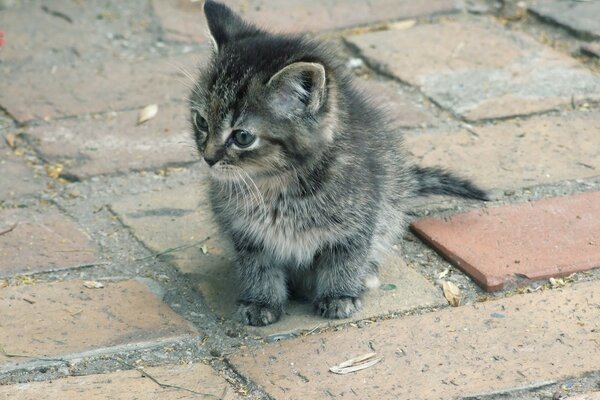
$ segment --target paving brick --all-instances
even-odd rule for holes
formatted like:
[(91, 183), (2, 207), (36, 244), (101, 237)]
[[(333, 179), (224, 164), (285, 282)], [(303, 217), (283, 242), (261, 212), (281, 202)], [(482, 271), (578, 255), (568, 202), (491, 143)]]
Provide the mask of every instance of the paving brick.
[[(409, 0), (375, 0), (367, 2), (359, 0), (337, 0), (324, 2), (316, 0), (289, 0), (284, 2), (275, 0), (230, 0), (223, 1), (246, 19), (271, 31), (280, 32), (305, 32), (326, 31), (391, 20), (395, 20), (456, 11), (462, 8), (460, 2), (453, 0), (432, 0), (425, 2), (417, 2)], [(166, 40), (206, 42), (206, 31), (201, 2), (197, 3), (182, 1), (156, 0), (153, 3), (155, 12), (161, 21)]]
[(565, 400), (600, 400), (600, 392), (590, 392), (592, 393), (584, 394), (572, 397), (569, 397)]
[(519, 188), (571, 179), (597, 176), (600, 169), (600, 112), (590, 112), (548, 117), (534, 117), (524, 121), (503, 122), (487, 126), (475, 127), (446, 134), (435, 132), (406, 135), (406, 146), (420, 164), (429, 166), (438, 165), (472, 178), (485, 188)]
[(50, 381), (25, 383), (7, 386), (0, 386), (0, 397), (4, 396), (8, 399), (21, 400), (53, 400), (57, 399), (72, 400), (86, 399), (91, 400), (129, 400), (133, 399), (156, 400), (172, 400), (217, 398), (224, 400), (239, 399), (233, 388), (214, 372), (211, 367), (203, 364), (194, 364), (190, 365), (167, 365), (159, 367), (144, 368), (146, 372), (163, 384), (178, 386), (184, 389), (170, 388), (162, 388), (151, 380), (142, 376), (140, 371), (124, 371), (102, 374), (72, 377)]
[(583, 2), (573, 1), (547, 0), (537, 0), (529, 3), (529, 9), (543, 18), (552, 21), (584, 36), (600, 38), (600, 25), (598, 21), (600, 17), (600, 4), (596, 1)]
[(41, 213), (24, 209), (6, 209), (0, 211), (0, 230), (4, 231), (13, 227), (11, 231), (0, 236), (0, 276), (46, 271), (69, 268), (92, 264), (97, 260), (97, 251), (87, 235), (71, 220), (55, 211), (51, 210)]
[(21, 122), (37, 119), (52, 119), (83, 114), (137, 108), (152, 104), (163, 104), (174, 101), (182, 102), (189, 95), (189, 79), (177, 67), (193, 72), (207, 53), (201, 52), (174, 57), (136, 61), (114, 59), (100, 63), (90, 63), (82, 61), (60, 65), (55, 69), (42, 70), (26, 67), (0, 66), (0, 104), (13, 116)]
[(443, 219), (429, 218), (418, 220), (412, 226), (416, 233), (473, 278), (488, 291), (502, 289), (506, 281), (514, 281), (516, 277), (534, 279), (563, 276), (576, 272), (600, 267), (600, 191), (500, 207), (486, 208), (452, 216)]
[[(597, 333), (600, 328), (600, 287), (598, 282), (581, 284), (563, 289), (512, 297), (493, 302), (482, 303), (396, 320), (388, 320), (361, 329), (349, 328), (341, 332), (330, 332), (250, 349), (232, 356), (230, 361), (239, 372), (253, 380), (275, 398), (282, 399), (315, 398), (436, 400), (472, 396), (491, 391), (507, 390), (547, 381), (564, 379), (597, 370), (600, 360), (600, 347), (596, 344)], [(328, 371), (329, 367), (374, 350), (383, 360), (371, 368), (348, 375), (335, 375)]]
[(25, 195), (36, 194), (44, 188), (43, 182), (34, 176), (33, 172), (23, 159), (14, 154), (13, 150), (4, 144), (4, 137), (0, 136), (0, 175), (2, 178), (0, 181), (0, 203), (5, 200), (14, 199)]
[[(169, 258), (180, 271), (189, 275), (214, 311), (229, 319), (233, 313), (237, 294), (232, 266), (233, 254), (229, 247), (219, 235), (209, 212), (206, 196), (206, 185), (200, 185), (194, 188), (186, 187), (124, 198), (114, 202), (111, 206), (125, 224), (131, 228), (136, 236), (155, 252), (184, 245), (211, 236), (206, 243), (208, 253), (204, 254), (199, 245), (194, 247), (172, 253)], [(439, 291), (419, 274), (407, 266), (397, 257), (391, 257), (382, 267), (380, 277), (381, 283), (396, 285), (394, 290), (377, 289), (368, 293), (364, 301), (365, 309), (354, 319), (360, 319), (423, 307), (437, 306), (446, 304)], [(310, 305), (301, 303), (292, 302), (281, 321), (268, 327), (254, 329), (260, 335), (271, 335), (329, 325), (330, 321), (315, 316)]]
[(355, 80), (358, 87), (368, 94), (377, 105), (387, 112), (394, 126), (401, 127), (416, 127), (430, 124), (432, 121), (431, 115), (427, 114), (423, 107), (419, 107), (410, 100), (409, 97), (400, 92), (393, 82), (383, 81), (372, 78), (359, 78)]
[(95, 118), (68, 119), (35, 126), (25, 130), (34, 140), (35, 146), (46, 160), (52, 163), (62, 163), (65, 167), (64, 172), (82, 178), (92, 175), (155, 168), (170, 164), (191, 162), (198, 159), (193, 148), (193, 141), (189, 122), (189, 112), (185, 104), (171, 106), (159, 107), (159, 112), (154, 118), (141, 125), (137, 125), (138, 111), (122, 112)]
[[(126, 345), (149, 345), (163, 340), (197, 334), (196, 330), (147, 289), (142, 283), (135, 281), (105, 282), (102, 289), (88, 289), (83, 286), (83, 281), (76, 280), (62, 282), (44, 283), (0, 289), (0, 306), (3, 316), (0, 326), (0, 343), (6, 353), (34, 357), (55, 357), (96, 350), (111, 351), (111, 347)], [(23, 361), (23, 358), (9, 358), (0, 352), (0, 364)]]
[(381, 31), (350, 37), (346, 39), (359, 48), (362, 53), (402, 80), (418, 87), (428, 96), (443, 107), (469, 120), (487, 119), (527, 114), (552, 109), (576, 101), (600, 99), (600, 77), (588, 71), (576, 61), (542, 45), (525, 35), (508, 31), (494, 24), (484, 24), (468, 20), (418, 25), (409, 29)]
[(149, 31), (151, 19), (143, 2), (134, 1), (126, 2), (110, 2), (99, 0), (89, 0), (84, 3), (67, 0), (54, 0), (50, 3), (28, 2), (19, 1), (0, 12), (0, 23), (6, 41), (2, 49), (2, 63), (16, 66), (35, 65), (39, 67), (44, 66), (49, 69), (54, 65), (79, 59), (98, 60), (105, 58), (107, 53), (126, 53), (142, 42), (147, 43), (152, 39)]

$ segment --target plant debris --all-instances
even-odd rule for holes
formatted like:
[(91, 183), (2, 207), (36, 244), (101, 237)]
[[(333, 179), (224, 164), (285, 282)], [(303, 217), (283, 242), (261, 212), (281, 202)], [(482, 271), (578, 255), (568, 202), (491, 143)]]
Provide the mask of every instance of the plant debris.
[(11, 149), (15, 149), (16, 147), (16, 138), (15, 134), (11, 133), (10, 133), (6, 135), (5, 140), (8, 145)]
[(138, 116), (137, 126), (138, 125), (140, 125), (145, 122), (153, 118), (157, 115), (158, 111), (158, 105), (154, 104), (152, 104), (143, 108), (140, 112)]
[(451, 306), (456, 307), (460, 305), (461, 297), (461, 292), (459, 288), (453, 283), (449, 281), (444, 281), (443, 286), (443, 292), (445, 297)]
[(104, 288), (104, 284), (102, 282), (94, 281), (84, 281), (83, 284), (86, 288), (93, 289), (97, 289)]
[(0, 231), (0, 235), (3, 235), (9, 233), (14, 230), (17, 226), (19, 224), (15, 223), (13, 225), (8, 228), (4, 230)]
[(346, 374), (354, 372), (365, 369), (371, 367), (381, 361), (383, 357), (376, 358), (376, 353), (371, 352), (345, 361), (336, 366), (330, 367), (330, 371), (337, 374)]

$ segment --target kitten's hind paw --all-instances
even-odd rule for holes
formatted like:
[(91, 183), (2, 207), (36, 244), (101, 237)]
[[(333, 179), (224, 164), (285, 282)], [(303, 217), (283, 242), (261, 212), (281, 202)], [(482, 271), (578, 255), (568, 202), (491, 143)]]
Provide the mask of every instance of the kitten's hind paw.
[(238, 305), (237, 314), (237, 319), (241, 322), (247, 325), (258, 326), (263, 326), (271, 324), (277, 321), (280, 317), (282, 313), (282, 309), (276, 309), (254, 303), (242, 303)]
[(361, 300), (357, 297), (340, 297), (338, 298), (323, 298), (316, 303), (316, 307), (317, 313), (323, 317), (333, 319), (340, 319), (349, 317), (358, 311), (362, 308)]

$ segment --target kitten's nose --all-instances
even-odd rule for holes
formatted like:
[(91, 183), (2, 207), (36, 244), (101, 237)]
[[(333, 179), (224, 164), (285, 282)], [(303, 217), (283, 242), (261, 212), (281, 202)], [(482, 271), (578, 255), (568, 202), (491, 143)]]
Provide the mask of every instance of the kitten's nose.
[(209, 166), (210, 167), (211, 167), (219, 161), (221, 159), (218, 157), (210, 157), (205, 155), (204, 158), (204, 159)]

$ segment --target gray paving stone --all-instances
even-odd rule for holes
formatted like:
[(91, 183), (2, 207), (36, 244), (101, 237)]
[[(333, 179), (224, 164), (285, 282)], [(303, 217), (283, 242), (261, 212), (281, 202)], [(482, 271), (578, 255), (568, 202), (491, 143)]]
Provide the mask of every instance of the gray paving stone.
[(402, 80), (420, 88), (426, 95), (443, 107), (469, 120), (488, 119), (528, 114), (552, 109), (575, 102), (600, 99), (600, 77), (587, 70), (576, 61), (540, 44), (525, 35), (508, 31), (491, 23), (485, 24), (466, 19), (461, 21), (418, 25), (409, 29), (380, 31), (349, 37), (349, 42), (358, 47), (363, 54)]
[[(214, 312), (228, 318), (232, 317), (236, 295), (232, 267), (232, 253), (229, 247), (219, 235), (208, 210), (205, 194), (206, 186), (201, 184), (195, 187), (187, 187), (122, 198), (112, 203), (111, 207), (132, 230), (136, 236), (155, 252), (187, 244), (210, 237), (205, 244), (208, 251), (205, 255), (199, 245), (184, 250), (171, 253), (168, 257), (180, 271), (190, 275)], [(392, 284), (384, 288), (396, 287), (392, 290), (376, 289), (368, 293), (364, 301), (365, 309), (353, 319), (361, 319), (424, 307), (438, 306), (446, 304), (440, 291), (419, 274), (404, 264), (400, 257), (393, 256), (381, 267), (380, 280), (382, 284)], [(319, 326), (331, 325), (330, 321), (314, 316), (311, 305), (292, 302), (280, 322), (264, 328), (252, 328), (256, 333), (267, 336), (302, 330), (309, 330)]]
[(44, 184), (42, 180), (34, 175), (32, 170), (22, 158), (14, 154), (14, 150), (5, 144), (5, 138), (0, 135), (0, 175), (3, 179), (0, 179), (0, 202), (20, 197), (26, 195), (39, 193), (44, 188)]
[(438, 132), (408, 133), (405, 137), (406, 147), (421, 165), (445, 167), (473, 180), (485, 188), (490, 189), (522, 188), (565, 180), (598, 176), (600, 169), (600, 112), (594, 110), (583, 113), (570, 113), (566, 115), (533, 117), (523, 121), (516, 120), (502, 122), (486, 126), (480, 126), (442, 134)]
[(539, 0), (531, 2), (529, 9), (543, 18), (552, 21), (584, 36), (600, 38), (600, 2), (596, 1), (554, 0)]
[[(330, 1), (308, 0), (224, 0), (223, 2), (239, 13), (246, 19), (268, 30), (278, 32), (307, 32), (326, 31), (392, 20), (403, 19), (435, 14), (455, 12), (462, 8), (462, 2), (454, 0), (432, 0), (424, 1), (402, 0), (336, 0)], [(161, 22), (166, 40), (206, 43), (206, 27), (202, 10), (202, 2), (196, 2), (161, 0), (153, 0), (154, 10)]]
[(107, 115), (95, 117), (86, 117), (79, 119), (68, 119), (41, 124), (28, 128), (24, 132), (32, 138), (34, 145), (48, 162), (62, 164), (64, 168), (63, 172), (82, 178), (94, 175), (157, 168), (167, 165), (187, 163), (198, 159), (194, 149), (191, 129), (189, 125), (189, 112), (185, 103), (160, 107), (156, 117), (140, 125), (137, 124), (138, 111), (117, 112)]

